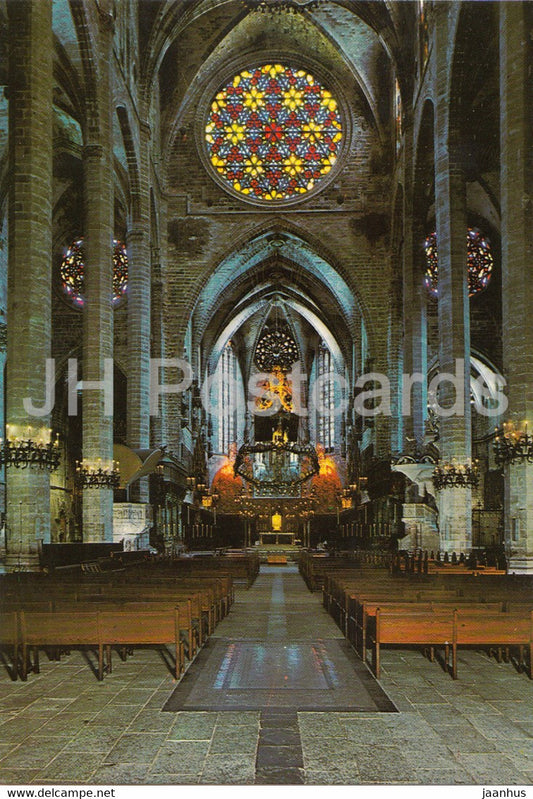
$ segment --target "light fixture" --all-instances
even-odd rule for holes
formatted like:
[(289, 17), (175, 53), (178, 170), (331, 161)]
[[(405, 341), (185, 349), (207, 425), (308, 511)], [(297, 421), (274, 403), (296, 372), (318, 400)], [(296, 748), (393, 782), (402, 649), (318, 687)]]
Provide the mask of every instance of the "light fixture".
[(523, 430), (516, 428), (513, 422), (506, 422), (501, 429), (496, 430), (496, 435), (493, 446), (496, 462), (500, 466), (521, 461), (524, 462), (533, 463), (533, 436), (527, 431), (527, 422), (524, 423)]
[[(311, 445), (306, 445), (287, 441), (282, 437), (277, 437), (271, 442), (257, 442), (253, 444), (244, 443), (238, 451), (234, 466), (234, 475), (239, 476), (252, 485), (264, 489), (277, 489), (282, 493), (287, 490), (303, 483), (319, 473), (319, 464), (316, 449)], [(299, 472), (286, 470), (285, 475), (275, 479), (254, 477), (252, 456), (261, 453), (271, 453), (274, 458), (292, 454), (299, 456)]]
[(439, 463), (433, 472), (432, 479), (434, 486), (436, 490), (441, 490), (445, 488), (474, 488), (478, 486), (479, 480), (476, 464), (469, 461), (463, 464), (454, 461)]
[(120, 481), (120, 474), (117, 461), (104, 462), (99, 458), (95, 461), (84, 460), (78, 463), (76, 469), (78, 479), (84, 488), (107, 488), (114, 489), (119, 487)]
[(242, 0), (244, 6), (251, 11), (257, 11), (262, 13), (273, 12), (288, 12), (293, 14), (308, 10), (312, 10), (325, 2), (325, 0)]
[(11, 466), (24, 469), (32, 466), (53, 471), (58, 468), (60, 460), (60, 453), (58, 436), (52, 441), (52, 431), (48, 428), (42, 428), (36, 429), (29, 426), (23, 428), (15, 426), (6, 425), (6, 440), (0, 439), (0, 465)]
[(340, 497), (340, 501), (342, 510), (346, 510), (352, 508), (353, 495), (353, 491), (350, 490), (350, 488), (343, 489)]

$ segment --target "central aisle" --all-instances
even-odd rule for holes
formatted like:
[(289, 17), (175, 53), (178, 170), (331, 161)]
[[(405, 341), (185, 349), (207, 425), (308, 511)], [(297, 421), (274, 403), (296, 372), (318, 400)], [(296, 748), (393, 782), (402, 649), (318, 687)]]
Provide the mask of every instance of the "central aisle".
[(290, 708), (301, 711), (395, 711), (394, 707), (367, 669), (355, 655), (330, 617), (321, 606), (319, 594), (310, 594), (294, 565), (283, 567), (265, 567), (249, 591), (237, 591), (237, 599), (229, 615), (221, 623), (166, 705), (164, 710), (257, 710)]
[(264, 567), (249, 591), (238, 591), (235, 604), (190, 668), (163, 709), (167, 711), (222, 711), (259, 712), (259, 736), (257, 742), (254, 779), (255, 784), (302, 783), (304, 761), (297, 711), (352, 712), (396, 711), (394, 706), (366, 668), (353, 652), (330, 617), (321, 606), (320, 595), (309, 592), (295, 565), (282, 567)]

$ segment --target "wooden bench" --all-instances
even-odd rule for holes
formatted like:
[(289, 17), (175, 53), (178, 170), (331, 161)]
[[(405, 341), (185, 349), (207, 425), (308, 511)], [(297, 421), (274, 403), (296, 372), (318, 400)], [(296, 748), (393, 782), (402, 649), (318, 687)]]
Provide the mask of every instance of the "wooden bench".
[(284, 555), (267, 555), (267, 564), (272, 565), (287, 565), (287, 557)]
[(375, 615), (375, 625), (370, 634), (370, 638), (373, 648), (373, 667), (376, 678), (380, 679), (381, 657), (381, 649), (382, 645), (422, 646), (434, 648), (442, 646), (445, 650), (445, 662), (448, 663), (449, 650), (453, 640), (454, 628), (454, 617), (453, 612), (436, 612), (413, 611), (408, 613), (389, 610), (382, 611), (379, 607)]
[(2, 658), (4, 650), (8, 650), (11, 656), (11, 665), (8, 670), (12, 680), (17, 680), (18, 666), (19, 644), (20, 642), (18, 616), (16, 611), (0, 612), (0, 648), (2, 651)]
[(183, 638), (181, 632), (182, 626), (186, 623), (190, 613), (182, 607), (177, 606), (170, 610), (144, 610), (133, 613), (125, 611), (98, 611), (98, 619), (101, 644), (106, 648), (107, 671), (112, 672), (111, 647), (116, 644), (125, 647), (131, 646), (164, 645), (171, 644), (174, 648), (174, 675), (177, 680), (183, 672), (185, 662)]
[(528, 677), (533, 680), (533, 611), (517, 612), (506, 612), (484, 615), (481, 625), (477, 616), (465, 609), (465, 611), (455, 611), (453, 645), (452, 676), (457, 679), (457, 659), (456, 654), (458, 646), (493, 647), (518, 647), (520, 666), (523, 662), (523, 651), (525, 647), (529, 647), (529, 664)]
[(373, 648), (373, 664), (375, 675), (379, 680), (380, 672), (380, 650), (383, 645), (418, 646), (429, 647), (432, 652), (435, 647), (443, 647), (445, 652), (445, 664), (448, 669), (450, 651), (452, 655), (451, 672), (453, 679), (457, 679), (457, 651), (459, 646), (492, 647), (508, 647), (515, 646), (519, 648), (521, 664), (523, 659), (523, 648), (529, 647), (529, 678), (533, 679), (533, 611), (521, 613), (493, 612), (475, 610), (467, 608), (450, 611), (436, 609), (426, 612), (415, 609), (391, 610), (376, 608), (374, 626), (369, 635)]
[[(112, 668), (111, 647), (116, 644), (125, 647), (173, 644), (175, 652), (174, 673), (177, 679), (183, 673), (185, 660), (185, 639), (184, 630), (190, 630), (190, 607), (184, 604), (165, 609), (109, 610), (91, 610), (39, 612), (20, 612), (18, 621), (19, 637), (22, 655), (21, 670), (21, 679), (26, 681), (29, 665), (35, 673), (39, 673), (39, 648), (51, 648), (57, 651), (62, 647), (71, 648), (95, 647), (98, 652), (97, 678), (103, 680), (105, 666), (110, 673)], [(33, 663), (30, 662), (30, 652), (33, 652)], [(106, 662), (104, 665), (104, 648), (106, 653)]]
[(369, 626), (379, 607), (382, 611), (389, 610), (407, 614), (414, 612), (440, 612), (445, 611), (449, 612), (459, 608), (463, 604), (465, 610), (477, 615), (493, 613), (502, 611), (502, 603), (475, 603), (468, 600), (460, 601), (456, 598), (451, 601), (436, 599), (416, 599), (397, 601), (383, 602), (382, 598), (374, 599), (365, 597), (351, 596), (350, 601), (349, 626), (347, 637), (361, 655), (362, 659), (366, 661), (366, 643)]
[(39, 648), (46, 647), (57, 649), (61, 647), (96, 647), (98, 651), (98, 678), (102, 680), (103, 670), (103, 654), (99, 631), (97, 610), (83, 612), (71, 611), (19, 611), (19, 630), (22, 656), (21, 671), (21, 678), (24, 682), (27, 678), (29, 659), (29, 649), (33, 651), (34, 657), (32, 669), (35, 673), (39, 673)]
[(201, 645), (213, 631), (217, 623), (228, 613), (234, 598), (233, 582), (231, 577), (217, 572), (217, 577), (195, 578), (183, 578), (179, 577), (159, 578), (153, 575), (151, 580), (138, 580), (129, 575), (130, 579), (125, 578), (124, 573), (107, 575), (105, 580), (78, 582), (59, 581), (51, 576), (38, 581), (36, 586), (24, 580), (19, 582), (5, 581), (5, 595), (0, 600), (0, 611), (31, 610), (39, 611), (52, 610), (71, 610), (73, 604), (92, 602), (96, 603), (115, 602), (148, 601), (182, 602), (191, 599), (192, 608), (194, 639), (191, 643), (194, 648)]

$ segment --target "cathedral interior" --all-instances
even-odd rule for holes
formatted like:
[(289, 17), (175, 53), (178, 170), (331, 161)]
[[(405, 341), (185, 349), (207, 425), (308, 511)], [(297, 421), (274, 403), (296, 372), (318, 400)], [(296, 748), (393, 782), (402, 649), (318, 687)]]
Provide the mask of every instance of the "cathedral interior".
[[(533, 2), (397, 0), (0, 0), (0, 374), (0, 569), (3, 671), (0, 677), (1, 783), (76, 782), (205, 784), (530, 783), (533, 777), (531, 691), (533, 644), (533, 327), (530, 271), (533, 260)], [(145, 641), (140, 629), (102, 639), (105, 613), (167, 613), (173, 583), (176, 636), (174, 675), (148, 645), (170, 644), (169, 632)], [(387, 617), (363, 609), (360, 590), (373, 600), (439, 603), (445, 637), (409, 640), (404, 606), (386, 638)], [(68, 627), (91, 630), (89, 600), (97, 600), (98, 631), (80, 641)], [(140, 644), (131, 658), (124, 645), (111, 669), (111, 645)], [(86, 664), (88, 645), (98, 647), (94, 676)], [(177, 614), (189, 602), (189, 623)]]

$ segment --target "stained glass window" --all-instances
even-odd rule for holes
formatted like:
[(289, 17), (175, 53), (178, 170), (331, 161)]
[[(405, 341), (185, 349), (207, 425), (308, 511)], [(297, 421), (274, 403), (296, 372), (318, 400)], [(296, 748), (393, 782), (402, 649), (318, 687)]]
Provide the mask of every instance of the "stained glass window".
[[(494, 263), (489, 241), (476, 229), (468, 228), (467, 233), (468, 288), (470, 297), (481, 292), (487, 288), (491, 278)], [(425, 285), (432, 296), (438, 297), (438, 256), (437, 237), (435, 231), (426, 238), (424, 245), (427, 265), (424, 280)]]
[[(85, 267), (83, 245), (83, 237), (74, 240), (65, 253), (61, 263), (60, 272), (63, 289), (65, 293), (76, 307), (82, 308), (84, 304), (84, 273)], [(113, 305), (117, 305), (126, 293), (128, 277), (128, 261), (125, 244), (114, 239), (113, 262)]]
[(394, 101), (395, 123), (396, 145), (396, 151), (398, 152), (400, 148), (403, 131), (403, 115), (401, 94), (399, 81), (396, 78), (395, 83)]
[(320, 382), (320, 391), (318, 407), (319, 411), (318, 418), (318, 435), (320, 443), (324, 446), (326, 452), (333, 450), (335, 441), (335, 383), (332, 360), (330, 351), (323, 341), (318, 354), (318, 378)]
[(228, 84), (217, 93), (212, 103), (205, 131), (208, 154), (212, 165), (221, 178), (235, 191), (259, 200), (273, 201), (290, 199), (310, 191), (330, 172), (337, 159), (343, 134), (341, 118), (337, 102), (330, 92), (306, 71), (278, 64), (270, 64), (241, 72)]
[(419, 45), (421, 69), (423, 71), (427, 63), (429, 55), (429, 31), (427, 15), (427, 3), (423, 0), (419, 0)]
[(298, 347), (288, 328), (282, 327), (269, 330), (262, 335), (257, 345), (255, 353), (255, 362), (259, 369), (264, 372), (272, 372), (277, 369), (288, 370), (298, 359)]
[(261, 388), (263, 393), (255, 399), (255, 406), (259, 412), (264, 412), (271, 409), (275, 404), (276, 410), (283, 410), (289, 413), (293, 411), (292, 381), (288, 379), (285, 371), (278, 367), (274, 367), (270, 376), (257, 384)]
[(218, 451), (229, 456), (230, 446), (236, 441), (236, 430), (235, 421), (237, 405), (236, 387), (237, 361), (231, 342), (228, 342), (222, 353), (219, 365), (218, 378)]

